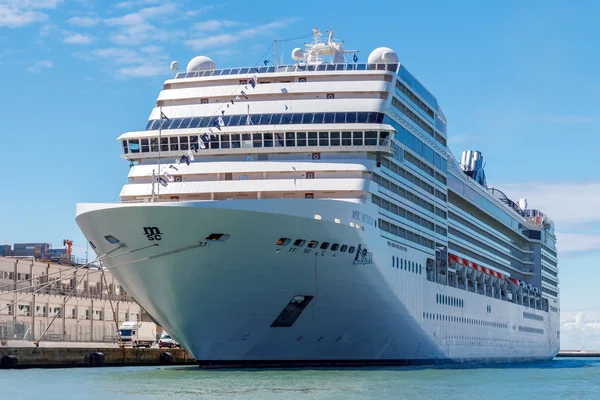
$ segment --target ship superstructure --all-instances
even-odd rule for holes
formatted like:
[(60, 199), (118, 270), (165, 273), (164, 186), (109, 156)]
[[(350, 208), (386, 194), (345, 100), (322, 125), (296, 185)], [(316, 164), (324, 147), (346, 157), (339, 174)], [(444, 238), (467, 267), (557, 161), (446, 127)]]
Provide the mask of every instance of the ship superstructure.
[(125, 133), (119, 139), (131, 168), (118, 204), (78, 204), (77, 222), (99, 256), (114, 252), (103, 261), (133, 297), (203, 365), (293, 365), (313, 363), (392, 363), (485, 360), (552, 359), (559, 349), (559, 291), (554, 225), (542, 212), (527, 208), (526, 200), (512, 201), (502, 191), (488, 187), (480, 151), (465, 151), (459, 164), (447, 147), (447, 121), (435, 97), (399, 62), (396, 52), (382, 46), (371, 52), (366, 63), (359, 63), (355, 51), (346, 51), (331, 31), (325, 43), (319, 30), (314, 30), (314, 42), (292, 51), (293, 64), (219, 69), (208, 56), (193, 57), (186, 69), (165, 83), (144, 130)]

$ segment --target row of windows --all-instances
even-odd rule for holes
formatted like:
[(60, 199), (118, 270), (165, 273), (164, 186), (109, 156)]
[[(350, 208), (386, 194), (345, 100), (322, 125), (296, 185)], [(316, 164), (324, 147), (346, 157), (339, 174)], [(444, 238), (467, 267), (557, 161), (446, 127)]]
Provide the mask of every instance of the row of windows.
[(531, 313), (527, 312), (523, 312), (523, 317), (526, 318), (539, 321), (543, 321), (544, 319), (544, 317), (540, 315), (538, 315)]
[(394, 63), (382, 64), (352, 63), (340, 63), (336, 64), (324, 63), (319, 65), (305, 64), (300, 64), (276, 66), (250, 67), (226, 69), (220, 69), (177, 73), (175, 79), (194, 78), (201, 77), (234, 75), (243, 74), (292, 72), (303, 71), (346, 71), (384, 70), (396, 72), (398, 65)]
[(415, 262), (393, 256), (392, 257), (392, 264), (393, 268), (398, 268), (406, 271), (415, 273), (422, 274), (422, 265)]
[(438, 133), (426, 122), (422, 119), (399, 100), (395, 95), (392, 99), (392, 105), (399, 111), (406, 116), (424, 131), (428, 134), (438, 142), (444, 147), (446, 147), (446, 139)]
[(547, 245), (543, 243), (542, 246), (543, 250), (551, 254), (555, 257), (557, 257), (557, 252)]
[(459, 316), (445, 315), (424, 312), (422, 316), (426, 319), (429, 319), (450, 322), (453, 322), (472, 325), (482, 326), (496, 328), (504, 329), (508, 329), (508, 324), (500, 323), (492, 321), (488, 321), (469, 318)]
[[(303, 124), (342, 123), (376, 123), (380, 124), (383, 122), (384, 114), (375, 112), (338, 112), (322, 113), (290, 113), (239, 115), (228, 115), (222, 116), (223, 124), (220, 126), (243, 126), (248, 124), (257, 125)], [(218, 121), (218, 117), (214, 116), (205, 116), (204, 117), (182, 118), (149, 120), (145, 130), (185, 129), (206, 128), (213, 126)]]
[(447, 305), (460, 308), (464, 308), (464, 300), (459, 298), (457, 298), (450, 296), (438, 294), (436, 294), (436, 303), (439, 304)]
[[(459, 224), (471, 230), (489, 240), (495, 243), (499, 242), (499, 238), (483, 229), (470, 222), (458, 215), (450, 211), (449, 214), (449, 218), (455, 221)], [(525, 255), (522, 252), (511, 248), (509, 253), (513, 254), (519, 258), (521, 258)], [(520, 247), (518, 243), (516, 243), (508, 237), (504, 235), (502, 235), (503, 238)], [(498, 245), (500, 248), (506, 246), (500, 242)]]
[(428, 211), (429, 212), (434, 213), (435, 208), (433, 204), (410, 192), (377, 174), (373, 174), (373, 181), (382, 187), (395, 193), (418, 206)]
[(438, 105), (437, 100), (415, 77), (401, 64), (398, 70), (398, 76), (402, 79), (422, 98), (431, 105), (436, 111), (438, 109)]
[[(449, 227), (449, 233), (471, 244), (473, 244), (497, 257), (502, 258), (506, 264), (518, 269), (522, 268), (522, 264), (514, 260), (509, 258), (505, 251), (501, 251), (497, 249), (505, 249), (498, 245), (496, 246), (490, 245), (482, 240), (476, 236), (470, 235), (463, 232), (452, 227)], [(509, 250), (508, 253), (516, 257), (520, 260), (523, 259), (513, 253), (517, 252), (513, 250)], [(489, 255), (480, 253), (480, 256), (486, 257), (486, 262), (490, 263)]]
[(556, 277), (558, 276), (558, 273), (555, 271), (542, 265), (542, 270), (545, 271), (550, 274)]
[(519, 332), (526, 332), (530, 333), (543, 334), (544, 332), (544, 330), (543, 329), (535, 328), (524, 326), (519, 326)]
[(540, 257), (551, 265), (555, 267), (557, 267), (557, 263), (553, 260), (546, 256), (542, 253)]
[(382, 166), (388, 169), (397, 175), (403, 178), (418, 187), (433, 195), (435, 192), (434, 187), (425, 181), (419, 178), (411, 173), (407, 171), (402, 167), (391, 161), (387, 158), (382, 159)]
[(380, 218), (379, 223), (380, 229), (384, 231), (408, 240), (425, 247), (429, 248), (434, 249), (434, 242), (431, 240), (404, 229), (396, 225), (381, 219)]
[(415, 223), (423, 227), (432, 231), (435, 231), (435, 225), (434, 223), (411, 212), (402, 207), (395, 204), (375, 195), (372, 195), (372, 202), (378, 206), (399, 216), (405, 219)]
[(397, 132), (395, 138), (405, 145), (411, 150), (428, 161), (432, 165), (445, 173), (447, 170), (447, 160), (440, 155), (403, 127), (389, 116), (385, 116), (382, 123), (392, 125)]
[(422, 110), (431, 118), (434, 119), (434, 113), (428, 105), (422, 101), (405, 86), (400, 80), (396, 80), (396, 88)]
[[(294, 132), (227, 134), (210, 135), (210, 142), (206, 144), (207, 148), (213, 149), (279, 147), (335, 146), (374, 146), (381, 145), (386, 146), (388, 142), (389, 132), (367, 131), (359, 132)], [(184, 151), (198, 146), (198, 135), (192, 136), (173, 136), (160, 138), (160, 151)], [(157, 152), (159, 147), (159, 138), (135, 139), (123, 140), (124, 153)]]
[(554, 286), (558, 286), (558, 282), (555, 281), (551, 279), (547, 278), (544, 276), (542, 276), (542, 281), (553, 285)]
[[(307, 248), (314, 249), (329, 250), (334, 251), (347, 252), (351, 254), (355, 253), (355, 246), (341, 245), (337, 243), (324, 242), (319, 245), (319, 241), (312, 240), (307, 242), (307, 241), (302, 239), (298, 239), (294, 241), (293, 246), (300, 248), (304, 247), (307, 243)], [(291, 242), (291, 238), (280, 238), (276, 243), (277, 246), (288, 246)]]

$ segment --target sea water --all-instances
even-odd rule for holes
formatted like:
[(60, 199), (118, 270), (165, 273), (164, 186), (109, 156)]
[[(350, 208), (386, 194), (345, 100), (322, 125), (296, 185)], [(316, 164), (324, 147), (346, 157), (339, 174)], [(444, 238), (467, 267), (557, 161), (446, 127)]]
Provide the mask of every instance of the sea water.
[(0, 371), (0, 398), (25, 400), (32, 399), (222, 399), (365, 399), (469, 399), (522, 399), (526, 398), (550, 400), (579, 399), (600, 399), (600, 359), (561, 359), (538, 363), (491, 365), (466, 365), (458, 367), (403, 367), (336, 369), (237, 370), (202, 370), (194, 366), (176, 367), (134, 367), (6, 370)]

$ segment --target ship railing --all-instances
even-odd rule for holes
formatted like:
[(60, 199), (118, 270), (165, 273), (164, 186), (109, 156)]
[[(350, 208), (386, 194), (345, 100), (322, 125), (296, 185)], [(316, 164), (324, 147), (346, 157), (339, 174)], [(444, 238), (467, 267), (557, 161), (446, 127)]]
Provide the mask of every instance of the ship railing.
[(299, 64), (274, 66), (231, 68), (176, 73), (175, 79), (210, 77), (237, 75), (252, 75), (257, 74), (260, 78), (260, 74), (271, 73), (308, 72), (324, 72), (347, 71), (382, 71), (397, 72), (399, 63), (334, 63), (323, 63), (318, 65), (308, 64)]

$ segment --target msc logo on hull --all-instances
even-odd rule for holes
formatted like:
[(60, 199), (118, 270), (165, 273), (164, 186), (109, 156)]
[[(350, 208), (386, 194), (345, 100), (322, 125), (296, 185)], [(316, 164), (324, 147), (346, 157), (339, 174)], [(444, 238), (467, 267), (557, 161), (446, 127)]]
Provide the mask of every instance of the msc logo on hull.
[(162, 236), (161, 237), (162, 234), (159, 229), (160, 228), (154, 227), (143, 227), (144, 233), (149, 241), (160, 240), (161, 240)]

